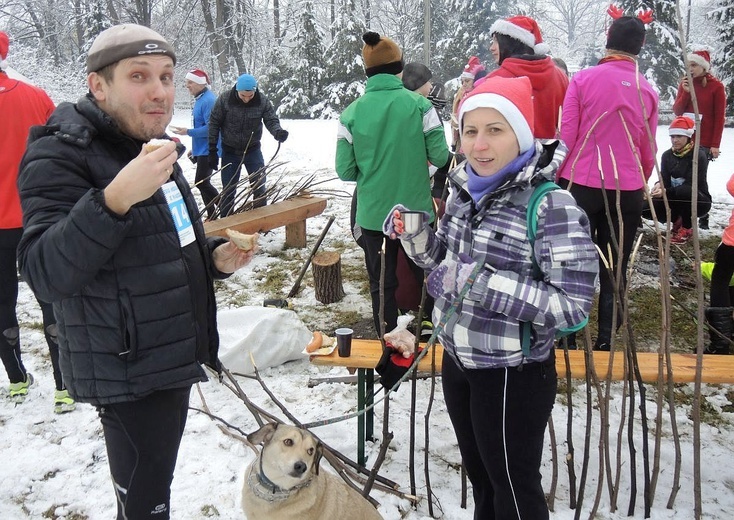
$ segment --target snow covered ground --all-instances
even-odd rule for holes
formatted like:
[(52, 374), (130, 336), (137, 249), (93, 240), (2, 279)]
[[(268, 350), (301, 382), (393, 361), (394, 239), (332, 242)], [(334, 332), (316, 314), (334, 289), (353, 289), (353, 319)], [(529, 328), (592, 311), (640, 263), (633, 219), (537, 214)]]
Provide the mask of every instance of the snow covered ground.
[[(93, 407), (82, 404), (72, 413), (57, 416), (52, 413), (53, 378), (44, 338), (38, 326), (41, 314), (27, 286), (22, 283), (18, 312), (22, 324), (23, 360), (37, 379), (26, 402), (16, 407), (8, 399), (0, 399), (0, 519), (40, 518), (106, 520), (113, 519), (115, 508), (101, 429)], [(172, 517), (178, 519), (218, 518), (225, 520), (244, 519), (239, 503), (242, 471), (254, 455), (245, 445), (222, 433), (212, 419), (191, 411), (172, 488)], [(305, 359), (262, 370), (262, 376), (277, 397), (304, 423), (353, 412), (356, 401), (356, 386), (343, 384), (323, 384), (308, 389), (308, 378), (329, 373), (344, 375), (347, 371), (315, 367)], [(734, 510), (734, 413), (723, 411), (715, 425), (702, 424), (702, 470), (703, 518), (730, 520)], [(693, 518), (693, 430), (689, 415), (692, 384), (680, 390), (682, 404), (676, 409), (682, 447), (682, 478), (673, 510), (665, 507), (671, 490), (674, 453), (667, 411), (663, 423), (660, 472), (651, 518), (687, 520)], [(438, 384), (430, 422), (430, 463), (431, 485), (436, 498), (435, 510), (446, 519), (466, 520), (472, 518), (471, 509), (460, 509), (459, 454)], [(320, 178), (336, 178), (333, 169), (336, 121), (283, 121), (291, 136), (279, 151), (278, 160), (286, 161), (292, 176), (316, 172)], [(418, 381), (416, 470), (419, 495), (424, 498), (414, 511), (409, 503), (380, 492), (373, 492), (385, 519), (429, 519), (423, 470), (423, 418), (429, 394), (429, 381)], [(390, 425), (395, 437), (381, 473), (409, 491), (408, 457), (409, 385), (404, 385), (392, 400)], [(274, 261), (284, 242), (283, 228), (263, 236), (261, 252), (250, 266), (226, 282), (228, 288), (241, 292), (246, 303), (256, 306), (271, 295), (257, 282), (258, 274)], [(716, 204), (712, 214), (712, 229), (701, 233), (720, 233), (734, 202), (724, 187), (732, 172), (728, 156), (734, 156), (734, 129), (725, 129), (722, 157), (709, 167), (709, 181)], [(226, 387), (212, 380), (200, 388), (212, 412), (249, 433), (258, 427), (243, 405)], [(557, 447), (561, 461), (553, 520), (573, 519), (575, 512), (568, 507), (568, 480), (565, 464), (566, 414), (565, 397), (559, 396), (554, 412)], [(309, 246), (313, 243), (331, 214), (337, 217), (323, 247), (338, 241), (350, 243), (347, 197), (331, 199), (324, 215), (308, 220)], [(350, 456), (356, 456), (356, 419), (315, 429), (328, 444)], [(597, 518), (626, 519), (630, 490), (628, 446), (624, 444), (618, 511), (612, 514), (606, 484)], [(576, 450), (576, 473), (580, 476), (586, 417), (583, 386), (577, 381), (574, 397), (574, 442)], [(597, 415), (591, 427), (591, 463), (581, 517), (587, 518), (596, 488), (599, 427)], [(369, 304), (356, 287), (346, 283), (347, 296), (339, 307), (369, 316)], [(638, 472), (635, 517), (643, 518), (642, 448), (639, 423), (635, 428)], [(732, 388), (705, 386), (706, 399), (717, 411), (732, 403)], [(241, 385), (252, 401), (277, 413), (277, 409), (255, 381), (242, 378)], [(298, 312), (318, 313), (323, 305), (316, 301), (309, 283), (293, 301)], [(610, 406), (612, 439), (616, 438), (622, 406), (620, 387), (615, 386)], [(552, 466), (548, 439), (542, 471), (546, 490), (550, 482)], [(266, 161), (275, 151), (275, 142), (266, 134), (262, 143)], [(660, 151), (670, 146), (666, 127), (657, 129)], [(360, 263), (361, 253), (357, 247), (343, 255), (344, 262)], [(178, 111), (172, 124), (188, 126), (189, 112)], [(648, 417), (654, 418), (654, 391), (648, 393)], [(192, 180), (194, 172), (186, 158), (180, 163)], [(335, 179), (329, 186), (350, 191), (351, 187)], [(377, 409), (375, 433), (381, 433), (381, 407)], [(191, 407), (200, 407), (199, 395), (194, 389)], [(8, 383), (3, 375), (0, 381), (4, 393)], [(237, 335), (237, 329), (227, 331), (227, 337)]]

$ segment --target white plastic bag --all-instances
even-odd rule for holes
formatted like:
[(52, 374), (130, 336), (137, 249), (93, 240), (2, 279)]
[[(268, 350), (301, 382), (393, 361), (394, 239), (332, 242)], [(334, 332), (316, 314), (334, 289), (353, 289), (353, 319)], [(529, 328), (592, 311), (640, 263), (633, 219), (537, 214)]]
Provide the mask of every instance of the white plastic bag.
[(397, 351), (401, 353), (404, 358), (408, 358), (414, 353), (415, 343), (415, 336), (407, 328), (410, 323), (414, 318), (412, 315), (408, 314), (397, 317), (397, 326), (391, 331), (385, 334), (384, 337), (385, 341), (391, 344)]

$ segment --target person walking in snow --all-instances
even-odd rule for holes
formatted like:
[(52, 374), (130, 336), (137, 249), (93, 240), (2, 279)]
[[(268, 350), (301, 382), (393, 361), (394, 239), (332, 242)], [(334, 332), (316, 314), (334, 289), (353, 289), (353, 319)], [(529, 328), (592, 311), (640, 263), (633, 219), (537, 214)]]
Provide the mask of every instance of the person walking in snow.
[[(6, 71), (9, 48), (9, 36), (0, 30), (0, 113), (13, 115), (5, 118), (3, 130), (0, 134), (0, 356), (9, 380), (9, 396), (17, 402), (25, 400), (34, 377), (26, 370), (22, 360), (20, 330), (16, 312), (19, 285), (17, 273), (17, 249), (22, 233), (22, 214), (17, 184), (19, 166), (31, 126), (44, 124), (56, 106), (42, 89), (9, 77)], [(59, 366), (57, 327), (51, 304), (36, 297), (41, 308), (44, 333), (49, 350), (55, 382), (54, 411), (60, 413), (75, 410), (75, 403), (65, 387)]]
[(209, 153), (208, 140), (210, 114), (216, 100), (216, 95), (210, 90), (210, 80), (208, 75), (204, 70), (194, 69), (186, 73), (185, 86), (195, 101), (192, 115), (193, 123), (193, 128), (171, 127), (172, 131), (178, 135), (189, 135), (192, 139), (192, 149), (188, 154), (196, 164), (195, 185), (200, 191), (209, 221), (213, 218), (216, 210), (215, 202), (219, 194), (216, 189), (211, 183), (212, 168), (209, 164), (208, 157)]
[(236, 199), (236, 193), (243, 164), (249, 175), (249, 183), (252, 190), (252, 201), (254, 208), (267, 205), (266, 192), (266, 173), (264, 169), (265, 164), (261, 149), (261, 141), (263, 130), (263, 123), (278, 143), (283, 143), (288, 137), (288, 131), (281, 128), (280, 121), (270, 100), (259, 90), (256, 78), (249, 74), (241, 74), (232, 89), (219, 95), (215, 103), (210, 116), (208, 141), (209, 151), (209, 166), (218, 170), (219, 164), (218, 146), (221, 139), (222, 159), (222, 189), (220, 207), (220, 217), (228, 216), (233, 212)]
[[(245, 253), (224, 238), (206, 238), (195, 200), (177, 162), (185, 148), (164, 135), (173, 113), (175, 51), (159, 33), (141, 25), (121, 24), (102, 31), (93, 41), (86, 60), (88, 93), (75, 103), (60, 103), (45, 125), (32, 128), (18, 180), (24, 227), (17, 255), (23, 278), (42, 299), (53, 303), (58, 329), (61, 371), (70, 393), (78, 401), (96, 406), (104, 435), (117, 506), (117, 520), (168, 520), (170, 516), (170, 488), (187, 417), (191, 385), (208, 380), (202, 363), (220, 372), (214, 279), (223, 279), (249, 262), (255, 250)], [(152, 139), (155, 150), (145, 148)]]

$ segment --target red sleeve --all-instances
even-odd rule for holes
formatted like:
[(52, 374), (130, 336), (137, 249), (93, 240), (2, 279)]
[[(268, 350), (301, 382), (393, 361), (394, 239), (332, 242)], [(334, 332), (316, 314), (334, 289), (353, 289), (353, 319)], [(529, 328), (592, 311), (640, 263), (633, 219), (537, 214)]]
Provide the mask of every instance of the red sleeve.
[(711, 139), (711, 146), (714, 148), (720, 148), (720, 145), (725, 122), (726, 98), (724, 84), (717, 80), (715, 84), (716, 88), (712, 96), (714, 125), (712, 130)]
[(676, 116), (680, 116), (684, 113), (691, 110), (687, 110), (688, 106), (690, 105), (691, 99), (690, 93), (685, 91), (679, 83), (677, 95), (673, 105), (673, 111)]

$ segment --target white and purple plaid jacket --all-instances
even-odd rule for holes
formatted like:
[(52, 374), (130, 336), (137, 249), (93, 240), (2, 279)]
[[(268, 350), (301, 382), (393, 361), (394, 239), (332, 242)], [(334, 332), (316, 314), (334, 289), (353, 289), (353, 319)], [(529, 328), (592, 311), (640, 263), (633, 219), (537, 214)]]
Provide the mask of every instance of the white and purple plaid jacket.
[[(566, 149), (561, 141), (536, 141), (536, 152), (526, 167), (513, 178), (475, 204), (466, 189), (467, 175), (463, 164), (449, 174), (451, 192), (436, 234), (428, 225), (417, 236), (403, 241), (404, 248), (415, 262), (430, 273), (444, 260), (458, 261), (459, 253), (465, 253), (486, 267), (479, 272), (471, 289), (438, 337), (447, 352), (464, 368), (499, 368), (547, 360), (553, 345), (556, 331), (579, 324), (587, 317), (592, 305), (598, 271), (597, 251), (589, 235), (589, 221), (568, 191), (556, 190), (549, 193), (538, 207), (537, 235), (533, 253), (527, 237), (527, 204), (534, 184), (541, 178), (554, 179), (556, 170), (565, 157)], [(437, 325), (458, 296), (458, 291), (436, 300), (433, 319)], [(531, 356), (524, 358), (521, 348), (524, 321), (532, 322)], [(541, 280), (533, 279), (531, 253), (535, 258), (544, 276)]]

